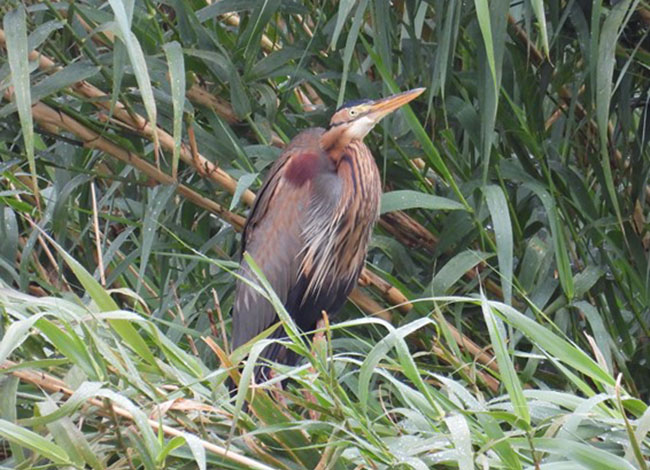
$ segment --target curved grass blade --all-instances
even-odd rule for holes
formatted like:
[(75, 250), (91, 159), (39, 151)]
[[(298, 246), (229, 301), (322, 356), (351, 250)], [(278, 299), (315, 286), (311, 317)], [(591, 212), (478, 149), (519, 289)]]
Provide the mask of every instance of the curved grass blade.
[(180, 436), (175, 436), (165, 444), (160, 453), (156, 457), (156, 465), (160, 468), (165, 468), (165, 461), (171, 452), (178, 448), (182, 447), (186, 442), (185, 438)]
[(329, 46), (332, 51), (336, 51), (336, 44), (338, 40), (340, 34), (351, 10), (355, 3), (355, 0), (341, 0), (339, 3), (334, 31)]
[(490, 73), (492, 77), (492, 85), (494, 88), (494, 94), (496, 95), (498, 91), (497, 85), (498, 81), (497, 79), (495, 55), (490, 14), (490, 8), (488, 4), (488, 0), (474, 0), (477, 18), (483, 41)]
[(523, 390), (512, 361), (508, 352), (508, 348), (505, 341), (506, 335), (503, 325), (500, 319), (495, 316), (487, 299), (481, 290), (481, 306), (484, 318), (499, 367), (501, 380), (505, 386), (515, 413), (525, 424), (525, 428), (530, 427), (531, 419), (527, 401), (523, 394)]
[[(4, 363), (4, 362), (14, 350), (20, 346), (29, 336), (33, 325), (46, 313), (37, 313), (23, 320), (15, 321), (10, 324), (0, 342), (0, 364)], [(2, 289), (0, 289), (0, 298), (2, 294)]]
[(437, 272), (432, 281), (429, 288), (433, 295), (438, 296), (446, 294), (449, 289), (467, 272), (480, 263), (484, 262), (494, 255), (472, 250), (467, 250), (456, 255), (450, 260)]
[(501, 375), (501, 380), (505, 386), (509, 396), (515, 413), (525, 424), (525, 428), (530, 427), (530, 413), (527, 402), (513, 363), (508, 352), (508, 348), (505, 341), (506, 335), (501, 319), (497, 318), (492, 311), (492, 308), (481, 290), (481, 307), (492, 345), (497, 361)]
[(511, 307), (501, 302), (488, 301), (492, 308), (500, 313), (508, 323), (520, 330), (530, 339), (542, 349), (591, 378), (607, 386), (613, 387), (615, 383), (614, 379), (608, 372), (603, 370), (596, 362), (580, 349), (554, 333), (542, 325)]
[(93, 380), (101, 380), (101, 373), (86, 348), (87, 345), (72, 331), (65, 332), (52, 322), (42, 317), (35, 325), (48, 339), (59, 353), (61, 353), (82, 370)]
[(581, 311), (587, 320), (594, 336), (598, 348), (602, 354), (609, 372), (613, 372), (612, 352), (611, 348), (612, 340), (606, 329), (603, 319), (600, 314), (594, 306), (585, 301), (579, 301), (574, 304), (574, 306)]
[[(0, 419), (5, 419), (11, 422), (16, 422), (17, 418), (18, 402), (17, 397), (20, 380), (17, 376), (9, 375), (0, 380)], [(25, 453), (23, 448), (14, 442), (9, 442), (9, 449), (14, 460), (18, 464), (25, 462)]]
[(60, 21), (53, 20), (39, 25), (29, 34), (28, 43), (28, 50), (31, 51), (38, 47), (49, 37), (51, 33), (63, 27), (64, 23)]
[(633, 462), (637, 454), (637, 449), (646, 438), (648, 433), (650, 430), (650, 407), (648, 407), (640, 418), (636, 422), (636, 428), (634, 432), (634, 438), (636, 441), (636, 445), (632, 442), (628, 445), (626, 449), (625, 456), (626, 460)]
[(246, 173), (238, 179), (236, 188), (232, 198), (229, 210), (233, 210), (237, 206), (240, 201), (241, 197), (250, 186), (254, 183), (258, 176), (258, 173)]
[(547, 58), (550, 55), (549, 50), (548, 32), (547, 27), (544, 9), (544, 4), (543, 0), (531, 0), (531, 2), (535, 16), (537, 17), (537, 21), (539, 26), (543, 50)]
[(428, 403), (431, 407), (429, 414), (438, 417), (445, 414), (439, 404), (433, 399), (429, 387), (425, 384), (404, 340), (406, 336), (434, 322), (428, 318), (421, 318), (396, 329), (386, 322), (381, 323), (388, 330), (388, 334), (379, 342), (375, 346), (368, 354), (361, 367), (359, 374), (358, 391), (359, 401), (362, 411), (366, 413), (370, 388), (369, 385), (371, 376), (375, 373), (378, 365), (386, 356), (391, 349), (395, 348), (403, 372), (426, 398)]
[(574, 285), (563, 226), (559, 218), (555, 201), (551, 195), (544, 187), (537, 183), (530, 182), (523, 185), (529, 188), (538, 196), (542, 203), (546, 212), (551, 231), (553, 242), (558, 273), (561, 285), (566, 296), (570, 301), (574, 296)]
[(157, 186), (149, 191), (149, 200), (146, 206), (145, 215), (142, 231), (142, 244), (140, 256), (140, 268), (137, 283), (136, 294), (139, 293), (143, 279), (145, 278), (146, 270), (151, 253), (154, 241), (157, 235), (158, 219), (165, 208), (169, 200), (176, 190), (176, 185), (170, 185), (166, 186)]
[(456, 48), (458, 36), (458, 26), (461, 16), (462, 2), (444, 2), (445, 6), (444, 19), (444, 25), (442, 31), (439, 33), (440, 41), (436, 48), (433, 71), (431, 90), (432, 95), (440, 94), (444, 99), (447, 77), (452, 70), (452, 61)]
[(456, 458), (458, 462), (458, 466), (459, 470), (474, 470), (471, 433), (466, 418), (460, 414), (454, 414), (443, 418), (451, 435), (451, 440), (453, 443), (456, 450)]
[[(364, 14), (368, 4), (368, 0), (360, 0), (357, 6), (350, 30), (346, 39), (346, 42), (343, 54), (343, 69), (341, 77), (340, 86), (337, 101), (337, 107), (341, 106), (344, 101), (348, 75), (349, 75), (350, 65), (355, 48), (363, 22)], [(337, 20), (337, 27), (338, 25), (338, 18)]]
[(398, 190), (382, 194), (380, 214), (390, 212), (415, 208), (419, 208), (433, 210), (466, 210), (465, 206), (451, 199), (411, 190)]
[(194, 457), (196, 464), (200, 470), (206, 470), (207, 466), (206, 461), (206, 455), (205, 448), (201, 444), (200, 439), (193, 435), (189, 433), (183, 433), (183, 437), (185, 438), (185, 442), (190, 449), (191, 452)]
[(499, 91), (501, 86), (502, 66), (505, 47), (506, 33), (506, 18), (510, 4), (509, 0), (491, 0), (488, 7), (488, 0), (474, 0), (476, 14), (480, 29), (484, 47), (479, 49), (478, 59), (479, 75), (477, 84), (481, 121), (481, 150), (483, 172), (482, 177), (483, 184), (487, 184), (492, 150), (495, 134), (495, 126), (499, 100)]
[[(531, 439), (536, 451), (542, 451), (557, 455), (563, 456), (575, 465), (577, 464), (589, 469), (598, 470), (633, 470), (637, 468), (621, 457), (607, 451), (594, 446), (571, 440), (545, 437)], [(512, 438), (511, 442), (515, 445), (523, 449), (529, 449), (531, 443), (528, 439), (522, 438)]]
[[(55, 441), (68, 455), (78, 468), (83, 468), (84, 464), (89, 464), (94, 470), (101, 470), (105, 468), (97, 457), (86, 438), (79, 428), (75, 424), (69, 416), (64, 416), (55, 421), (51, 421), (47, 426)], [(42, 414), (46, 414), (54, 412), (58, 409), (57, 405), (48, 396), (48, 400), (36, 404), (39, 410)]]
[[(46, 77), (33, 87), (31, 91), (31, 99), (36, 102), (46, 97), (63, 90), (71, 85), (83, 80), (90, 78), (99, 72), (99, 67), (84, 63), (73, 63)], [(9, 103), (0, 110), (0, 118), (3, 118), (17, 110), (17, 103)]]

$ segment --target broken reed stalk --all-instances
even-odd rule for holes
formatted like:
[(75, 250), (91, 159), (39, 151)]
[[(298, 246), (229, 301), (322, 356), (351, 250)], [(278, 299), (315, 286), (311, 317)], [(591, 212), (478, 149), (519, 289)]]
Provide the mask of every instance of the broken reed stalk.
[(357, 287), (348, 295), (348, 299), (354, 303), (358, 308), (372, 316), (376, 316), (388, 322), (392, 322), (392, 316), (390, 312), (368, 295), (367, 295)]
[[(122, 103), (117, 102), (113, 110), (113, 116), (122, 122), (135, 129), (141, 134), (153, 140), (156, 135), (163, 149), (169, 152), (173, 152), (175, 146), (173, 137), (158, 126), (154, 127), (142, 116), (136, 113), (130, 113)], [(194, 167), (200, 165), (200, 172), (232, 194), (236, 191), (237, 181), (223, 170), (199, 153), (195, 157), (188, 146), (181, 144), (180, 157), (184, 163)], [(73, 89), (93, 101), (99, 106), (110, 112), (110, 101), (105, 93), (86, 81), (82, 81), (73, 85)], [(246, 189), (240, 198), (248, 205), (252, 205), (255, 196), (252, 191)]]

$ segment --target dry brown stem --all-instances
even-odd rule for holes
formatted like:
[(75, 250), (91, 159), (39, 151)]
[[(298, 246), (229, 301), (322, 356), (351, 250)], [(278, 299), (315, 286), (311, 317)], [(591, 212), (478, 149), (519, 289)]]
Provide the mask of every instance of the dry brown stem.
[(401, 211), (397, 211), (383, 214), (380, 219), (379, 225), (403, 244), (408, 247), (422, 247), (433, 253), (438, 242), (438, 238), (414, 219)]
[[(156, 133), (162, 147), (169, 152), (174, 152), (174, 138), (164, 130), (158, 127), (154, 127), (143, 117), (136, 113), (130, 113), (122, 103), (117, 102), (113, 110), (114, 116), (121, 121), (138, 129), (141, 134), (153, 139)], [(191, 166), (199, 165), (202, 169), (202, 173), (208, 177), (231, 194), (234, 194), (237, 185), (237, 181), (198, 152), (194, 158), (190, 149), (185, 145), (181, 145), (180, 158), (187, 164)], [(110, 111), (110, 101), (105, 93), (87, 82), (83, 81), (73, 85), (74, 89), (89, 99), (93, 100), (95, 104)], [(242, 194), (242, 199), (247, 205), (251, 205), (255, 197), (253, 191), (247, 190)]]
[(231, 105), (226, 101), (217, 96), (214, 95), (195, 84), (186, 93), (186, 97), (193, 102), (214, 110), (217, 114), (231, 124), (238, 122), (238, 119)]
[(348, 296), (349, 300), (353, 302), (360, 309), (370, 315), (376, 316), (388, 322), (392, 322), (392, 316), (389, 310), (378, 303), (371, 297), (363, 292), (358, 286)]
[[(170, 176), (138, 156), (106, 139), (69, 116), (54, 109), (42, 103), (36, 103), (32, 108), (33, 115), (36, 122), (56, 127), (72, 133), (82, 140), (85, 147), (100, 150), (133, 166), (161, 184), (176, 185), (176, 181)], [(176, 188), (177, 192), (195, 204), (218, 215), (239, 229), (243, 228), (244, 218), (227, 210), (217, 203), (201, 195), (184, 185), (178, 184)]]
[(412, 305), (403, 293), (386, 281), (371, 271), (366, 269), (365, 268), (361, 275), (360, 283), (367, 283), (371, 284), (377, 288), (382, 296), (392, 305), (396, 306), (402, 313), (406, 313), (412, 309)]

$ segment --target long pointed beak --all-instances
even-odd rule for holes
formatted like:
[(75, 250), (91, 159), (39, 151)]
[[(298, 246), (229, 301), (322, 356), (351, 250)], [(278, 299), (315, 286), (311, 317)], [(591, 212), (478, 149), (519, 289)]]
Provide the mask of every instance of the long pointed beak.
[(418, 88), (393, 95), (389, 97), (374, 101), (370, 106), (368, 115), (377, 121), (416, 98), (425, 91), (425, 88)]

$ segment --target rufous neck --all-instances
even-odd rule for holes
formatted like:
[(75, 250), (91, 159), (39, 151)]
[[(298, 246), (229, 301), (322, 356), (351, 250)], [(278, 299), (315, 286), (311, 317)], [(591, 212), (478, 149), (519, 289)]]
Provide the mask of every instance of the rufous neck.
[(339, 127), (331, 127), (325, 131), (321, 137), (320, 142), (321, 147), (333, 162), (337, 164), (344, 153), (346, 148), (350, 143), (352, 139), (351, 139), (346, 135), (345, 130)]

